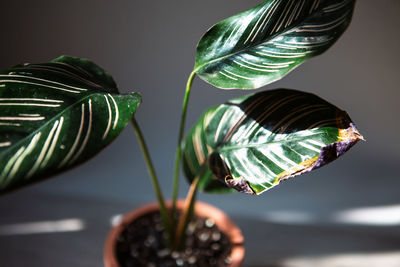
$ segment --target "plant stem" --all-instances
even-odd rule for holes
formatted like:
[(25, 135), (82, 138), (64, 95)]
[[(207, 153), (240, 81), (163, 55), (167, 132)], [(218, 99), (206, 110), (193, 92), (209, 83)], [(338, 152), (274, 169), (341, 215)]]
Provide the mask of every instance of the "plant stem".
[(163, 221), (164, 226), (169, 237), (170, 242), (172, 242), (173, 235), (171, 225), (171, 221), (166, 207), (164, 198), (158, 181), (152, 161), (145, 141), (139, 126), (136, 121), (134, 116), (131, 121), (137, 137), (146, 163), (147, 168), (154, 190), (156, 194), (160, 209), (160, 213)]
[(179, 176), (180, 164), (182, 149), (181, 145), (183, 137), (185, 125), (186, 116), (189, 97), (190, 95), (192, 83), (196, 73), (193, 71), (190, 75), (187, 82), (185, 94), (183, 102), (181, 115), (180, 128), (178, 138), (178, 143), (176, 151), (175, 160), (174, 170), (173, 187), (172, 200), (171, 217), (174, 221), (176, 209), (176, 203), (178, 194), (179, 184)]
[(187, 196), (185, 202), (183, 210), (183, 214), (180, 216), (179, 221), (176, 232), (175, 233), (173, 251), (177, 250), (181, 244), (183, 240), (184, 234), (186, 230), (188, 224), (193, 214), (195, 201), (199, 182), (200, 176), (197, 176), (193, 181), (191, 185)]

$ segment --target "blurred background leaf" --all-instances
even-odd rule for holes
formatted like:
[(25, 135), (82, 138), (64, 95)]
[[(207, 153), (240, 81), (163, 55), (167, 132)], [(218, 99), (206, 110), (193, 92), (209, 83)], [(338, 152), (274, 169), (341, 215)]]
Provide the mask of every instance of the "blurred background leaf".
[(99, 67), (90, 61), (66, 56), (62, 56), (48, 63), (18, 65), (11, 69), (0, 72), (0, 193), (14, 189), (27, 184), (33, 183), (65, 170), (85, 161), (97, 153), (117, 137), (131, 119), (141, 101), (140, 95), (136, 93), (120, 95), (112, 78)]

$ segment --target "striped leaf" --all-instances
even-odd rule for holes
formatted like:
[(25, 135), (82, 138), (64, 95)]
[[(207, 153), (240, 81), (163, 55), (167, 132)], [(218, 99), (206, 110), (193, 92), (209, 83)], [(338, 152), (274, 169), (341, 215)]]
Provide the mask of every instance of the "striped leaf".
[(136, 93), (120, 95), (112, 78), (100, 68), (90, 61), (81, 59), (63, 56), (45, 64), (29, 64), (19, 65), (8, 70), (0, 72), (0, 194), (21, 186), (38, 181), (72, 167), (88, 159), (93, 156), (108, 144), (122, 131), (134, 114), (141, 100), (140, 95)]
[(186, 176), (191, 181), (197, 176), (201, 177), (200, 189), (208, 191), (232, 191), (231, 188), (250, 194), (259, 194), (277, 185), (281, 181), (320, 167), (336, 159), (362, 138), (349, 117), (346, 113), (315, 95), (294, 90), (284, 89), (276, 89), (234, 99), (226, 103), (207, 110), (185, 139), (183, 155), (183, 165)]
[(205, 81), (217, 87), (225, 89), (252, 89), (260, 87), (280, 79), (307, 59), (322, 53), (332, 46), (349, 25), (352, 16), (355, 0), (268, 0), (249, 10), (221, 21), (208, 30), (199, 42), (196, 55), (195, 72)]

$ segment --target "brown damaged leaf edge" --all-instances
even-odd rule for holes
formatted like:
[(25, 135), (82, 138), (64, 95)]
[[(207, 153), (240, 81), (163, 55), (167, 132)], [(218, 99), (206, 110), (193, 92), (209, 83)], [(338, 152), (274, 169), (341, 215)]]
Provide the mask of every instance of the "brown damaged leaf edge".
[[(348, 114), (344, 111), (340, 110), (337, 115), (337, 123), (339, 127), (338, 136), (338, 141), (328, 145), (322, 148), (319, 156), (309, 160), (299, 163), (296, 167), (292, 168), (290, 172), (286, 171), (279, 174), (275, 181), (273, 186), (270, 189), (279, 184), (280, 182), (308, 172), (321, 167), (335, 160), (346, 152), (359, 141), (364, 139), (349, 118)], [(212, 171), (219, 180), (223, 182), (229, 187), (234, 189), (239, 192), (254, 195), (258, 195), (263, 192), (257, 194), (255, 190), (253, 190), (248, 182), (242, 177), (234, 178), (224, 160), (219, 153), (213, 152), (207, 159)]]
[(363, 136), (359, 133), (354, 124), (351, 120), (347, 112), (338, 109), (336, 117), (336, 122), (339, 128), (338, 135), (338, 141), (328, 145), (322, 148), (320, 153), (318, 157), (311, 159), (301, 163), (291, 172), (283, 172), (278, 176), (276, 186), (280, 182), (299, 175), (309, 172), (313, 170), (321, 167), (335, 160), (346, 152), (360, 140), (364, 140)]
[(277, 179), (276, 186), (281, 181), (309, 172), (313, 170), (321, 167), (335, 160), (346, 152), (354, 145), (359, 141), (364, 139), (362, 135), (358, 131), (353, 123), (350, 123), (350, 125), (348, 128), (339, 130), (339, 137), (342, 141), (335, 142), (326, 146), (322, 148), (319, 156), (315, 158), (301, 163), (294, 169), (292, 173), (286, 172), (282, 172)]
[(232, 176), (228, 175), (225, 178), (225, 183), (227, 186), (236, 190), (239, 192), (253, 195), (257, 195), (256, 194), (245, 179), (241, 177), (237, 178), (233, 178)]
[(208, 164), (214, 174), (220, 181), (224, 182), (227, 186), (236, 190), (243, 193), (254, 195), (256, 195), (255, 191), (251, 187), (247, 181), (243, 177), (236, 178), (232, 177), (230, 170), (226, 164), (224, 159), (222, 159), (220, 154), (214, 151), (208, 158)]
[(232, 177), (230, 170), (226, 164), (224, 159), (222, 159), (220, 153), (214, 152), (208, 156), (208, 164), (214, 174), (220, 181), (224, 182), (227, 186), (236, 190), (243, 193), (254, 195), (256, 195), (255, 191), (251, 187), (247, 181), (243, 177), (236, 178)]

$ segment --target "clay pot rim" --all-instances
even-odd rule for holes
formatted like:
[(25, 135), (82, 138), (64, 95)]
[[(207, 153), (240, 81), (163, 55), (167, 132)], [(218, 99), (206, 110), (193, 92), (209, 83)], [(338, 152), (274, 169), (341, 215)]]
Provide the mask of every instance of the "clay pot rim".
[[(244, 256), (245, 251), (244, 246), (244, 239), (240, 229), (235, 225), (223, 211), (211, 205), (197, 201), (196, 203), (195, 212), (197, 216), (209, 218), (213, 219), (218, 228), (227, 235), (231, 242), (232, 246), (232, 251), (230, 256), (232, 261), (230, 267), (237, 267), (241, 266)], [(123, 230), (128, 225), (134, 220), (148, 213), (151, 213), (159, 210), (158, 203), (150, 203), (142, 206), (125, 215), (119, 224), (111, 229), (106, 239), (104, 250), (104, 261), (105, 267), (120, 267), (115, 254), (115, 246), (117, 238)], [(184, 200), (177, 200), (177, 209), (182, 209), (184, 205)], [(166, 203), (167, 207), (171, 206), (170, 202)]]

